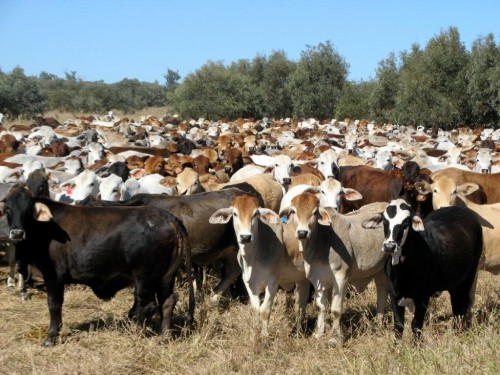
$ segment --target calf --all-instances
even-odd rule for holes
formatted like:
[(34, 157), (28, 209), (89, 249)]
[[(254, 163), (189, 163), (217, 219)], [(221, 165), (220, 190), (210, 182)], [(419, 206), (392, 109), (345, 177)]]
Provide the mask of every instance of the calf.
[(362, 224), (365, 229), (384, 228), (385, 238), (382, 249), (384, 253), (391, 255), (386, 264), (385, 270), (389, 280), (391, 300), (393, 309), (396, 337), (401, 339), (404, 328), (404, 308), (410, 298), (415, 304), (415, 314), (411, 325), (415, 340), (420, 337), (430, 298), (437, 293), (446, 290), (450, 293), (453, 314), (458, 318), (466, 317), (471, 307), (478, 264), (482, 251), (483, 242), (480, 222), (469, 211), (459, 207), (447, 207), (432, 212), (423, 220), (413, 212), (410, 205), (401, 198), (390, 202), (383, 212), (366, 219)]
[(320, 310), (317, 323), (315, 337), (319, 337), (324, 334), (325, 312), (327, 302), (332, 296), (331, 311), (333, 318), (332, 336), (329, 342), (330, 345), (342, 344), (343, 338), (340, 323), (348, 282), (358, 282), (365, 286), (370, 280), (374, 279), (377, 289), (377, 313), (382, 314), (386, 306), (388, 291), (386, 277), (383, 270), (385, 255), (376, 250), (383, 243), (383, 230), (373, 231), (365, 230), (361, 227), (361, 223), (364, 219), (385, 208), (386, 203), (376, 203), (366, 206), (362, 209), (348, 215), (342, 215), (334, 211), (322, 208), (318, 197), (313, 194), (301, 194), (292, 199), (292, 205), (280, 211), (279, 217), (286, 217), (287, 222), (293, 221), (295, 228), (294, 236), (299, 240), (303, 254), (306, 276), (316, 289), (316, 303)]
[[(156, 310), (156, 298), (158, 302), (162, 333), (168, 331), (175, 300), (173, 292), (175, 274), (185, 256), (188, 269), (190, 271), (190, 245), (185, 229), (180, 221), (165, 211), (151, 207), (90, 207), (80, 207), (70, 206), (43, 198), (34, 198), (25, 188), (17, 188), (7, 194), (2, 204), (2, 213), (6, 212), (10, 230), (10, 239), (16, 241), (24, 239), (24, 245), (17, 249), (19, 258), (25, 263), (36, 265), (43, 274), (47, 292), (50, 321), (48, 336), (43, 345), (48, 346), (54, 345), (62, 324), (62, 308), (65, 284), (83, 284), (89, 286), (99, 298), (110, 299), (120, 290), (133, 283), (135, 287), (135, 302), (129, 315), (136, 316), (139, 323), (148, 322)], [(190, 320), (194, 309), (193, 298), (190, 298)]]
[[(297, 282), (299, 286), (299, 315), (303, 318), (308, 299), (309, 283), (305, 276), (302, 262), (297, 259), (298, 254), (292, 256), (287, 252), (283, 243), (283, 228), (279, 224), (280, 220), (278, 215), (272, 210), (260, 207), (258, 198), (248, 195), (242, 195), (234, 198), (230, 207), (217, 210), (208, 221), (213, 224), (227, 224), (231, 218), (239, 248), (237, 258), (242, 271), (242, 275), (245, 286), (249, 295), (252, 306), (259, 314), (263, 324), (262, 331), (263, 336), (268, 336), (268, 324), (273, 302), (279, 286), (287, 291), (291, 290)], [(259, 295), (265, 291), (264, 299), (261, 304)]]

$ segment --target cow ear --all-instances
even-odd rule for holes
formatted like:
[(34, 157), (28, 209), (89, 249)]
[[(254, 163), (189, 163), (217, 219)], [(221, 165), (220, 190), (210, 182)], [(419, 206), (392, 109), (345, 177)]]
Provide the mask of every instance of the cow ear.
[(327, 226), (331, 224), (331, 218), (329, 214), (324, 208), (320, 207), (318, 209), (319, 219), (318, 217), (318, 222), (320, 225), (324, 225)]
[(267, 174), (272, 174), (274, 169), (274, 166), (270, 166), (266, 168), (262, 173)]
[(34, 216), (36, 220), (43, 222), (49, 222), (52, 218), (52, 214), (49, 208), (49, 207), (42, 203), (36, 201), (34, 211)]
[(359, 200), (363, 198), (362, 194), (357, 191), (357, 190), (350, 188), (342, 188), (342, 191), (343, 189), (345, 199), (350, 200), (348, 201)]
[(478, 190), (479, 188), (479, 186), (475, 183), (474, 183), (467, 182), (460, 185), (456, 188), (456, 192), (461, 194), (466, 195), (470, 194)]
[(211, 217), (209, 219), (209, 223), (214, 224), (224, 224), (228, 223), (232, 216), (232, 208), (228, 207), (230, 208), (224, 208), (220, 209), (213, 213)]
[(412, 219), (412, 225), (413, 229), (417, 232), (421, 232), (425, 230), (423, 221), (422, 220), (419, 216), (415, 215), (414, 215)]
[(264, 208), (260, 208), (258, 209), (260, 216), (260, 220), (267, 224), (278, 224), (280, 221), (280, 216), (270, 209)]
[(282, 222), (286, 224), (288, 224), (289, 223), (292, 216), (295, 212), (293, 207), (286, 207), (280, 211), (279, 216)]
[(383, 220), (383, 216), (382, 214), (378, 214), (365, 219), (362, 223), (362, 227), (366, 229), (375, 229), (381, 227), (381, 225)]
[(302, 194), (319, 194), (321, 191), (320, 187), (316, 186), (312, 187), (310, 187), (303, 191)]

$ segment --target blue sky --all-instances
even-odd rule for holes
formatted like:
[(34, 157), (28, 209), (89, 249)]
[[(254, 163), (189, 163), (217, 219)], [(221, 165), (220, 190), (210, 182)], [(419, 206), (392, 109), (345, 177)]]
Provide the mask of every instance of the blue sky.
[(268, 55), (277, 50), (284, 50), (290, 60), (299, 61), (301, 51), (329, 40), (350, 66), (349, 79), (357, 81), (373, 78), (379, 62), (393, 52), (409, 50), (414, 42), (424, 47), (431, 38), (453, 26), (458, 28), (462, 41), (469, 51), (474, 39), (492, 32), (496, 42), (500, 42), (500, 0), (448, 0), (372, 1), (350, 0), (339, 1), (313, 0), (246, 0), (163, 1), (157, 0), (0, 0), (0, 70), (7, 72), (20, 65), (27, 75), (38, 75), (42, 70), (64, 78), (66, 72), (76, 71), (77, 77), (89, 81), (117, 82), (125, 78), (164, 83), (164, 75), (168, 69), (177, 70), (182, 77), (195, 71), (210, 60), (227, 64), (240, 59), (253, 59), (257, 54)]

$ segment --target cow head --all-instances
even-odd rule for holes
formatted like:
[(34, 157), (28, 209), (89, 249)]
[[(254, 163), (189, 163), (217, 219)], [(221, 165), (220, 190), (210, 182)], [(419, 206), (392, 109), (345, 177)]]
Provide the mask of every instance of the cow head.
[(278, 215), (287, 223), (293, 221), (295, 225), (295, 235), (298, 240), (307, 240), (311, 238), (312, 233), (318, 224), (323, 225), (331, 225), (331, 218), (329, 213), (324, 208), (320, 206), (320, 199), (314, 194), (306, 193), (302, 193), (293, 198), (291, 202), (291, 206), (283, 208)]
[(44, 204), (39, 202), (35, 202), (31, 193), (25, 186), (12, 188), (5, 198), (0, 204), (0, 217), (6, 215), (10, 230), (9, 233), (9, 238), (14, 241), (22, 240), (26, 238), (26, 228), (29, 228), (30, 224), (30, 220), (34, 219), (40, 221), (46, 222), (51, 220), (52, 216), (49, 208)]
[(228, 208), (223, 208), (218, 210), (210, 217), (209, 222), (213, 224), (227, 224), (232, 217), (233, 221), (233, 224), (237, 240), (239, 244), (246, 244), (253, 241), (258, 232), (258, 219), (265, 223), (270, 223), (275, 224), (279, 223), (279, 217), (274, 211), (259, 206), (259, 200), (255, 197), (246, 194), (233, 198), (232, 205)]
[(401, 259), (401, 253), (411, 227), (415, 231), (424, 231), (424, 225), (422, 219), (413, 212), (410, 205), (403, 199), (397, 199), (390, 202), (386, 208), (382, 213), (375, 215), (364, 220), (362, 224), (363, 228), (368, 229), (378, 228), (383, 224), (385, 238), (382, 250), (392, 255), (392, 264), (395, 265), (399, 263)]
[(464, 196), (472, 193), (479, 189), (478, 185), (474, 183), (465, 183), (458, 186), (454, 180), (446, 176), (444, 176), (434, 180), (434, 182), (430, 186), (430, 190), (432, 193), (432, 200), (433, 208), (436, 209), (443, 207), (452, 206), (456, 204), (457, 195), (462, 195)]

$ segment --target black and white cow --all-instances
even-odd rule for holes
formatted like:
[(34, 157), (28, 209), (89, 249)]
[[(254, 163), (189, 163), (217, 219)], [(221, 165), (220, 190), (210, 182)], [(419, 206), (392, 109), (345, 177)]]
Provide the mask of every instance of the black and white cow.
[(483, 246), (482, 232), (480, 223), (470, 211), (459, 207), (448, 207), (435, 210), (423, 220), (413, 212), (410, 205), (404, 199), (397, 199), (390, 202), (384, 212), (366, 219), (363, 223), (364, 228), (377, 228), (383, 224), (385, 236), (382, 250), (391, 255), (387, 261), (385, 270), (389, 280), (396, 336), (401, 339), (404, 327), (404, 308), (411, 298), (415, 306), (415, 313), (412, 323), (412, 330), (416, 340), (420, 337), (430, 297), (439, 292), (447, 290), (450, 295), (453, 314), (461, 320), (467, 316), (472, 304), (478, 265)]

